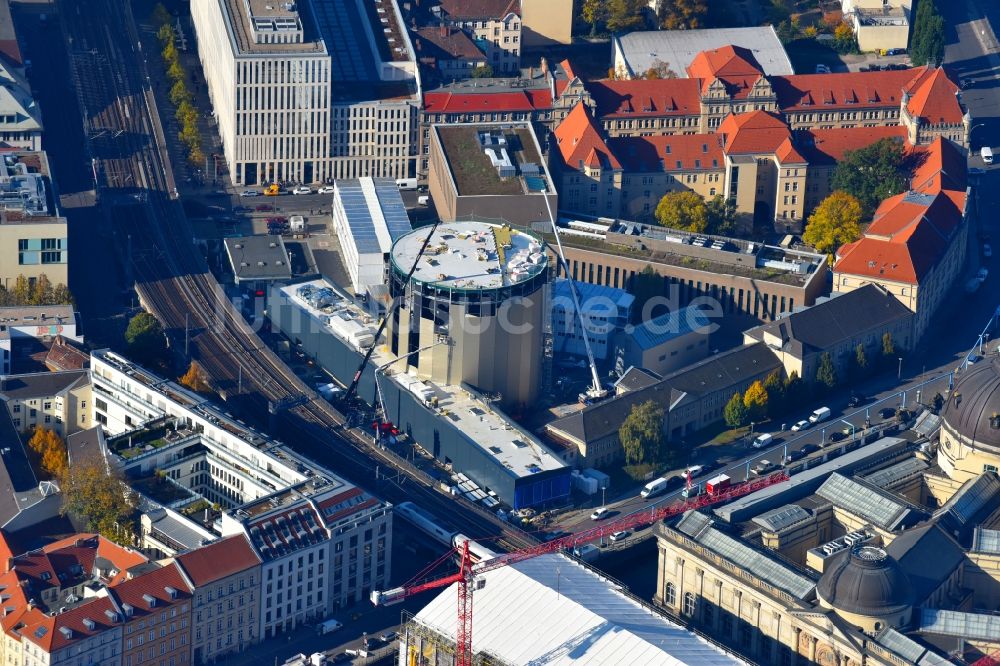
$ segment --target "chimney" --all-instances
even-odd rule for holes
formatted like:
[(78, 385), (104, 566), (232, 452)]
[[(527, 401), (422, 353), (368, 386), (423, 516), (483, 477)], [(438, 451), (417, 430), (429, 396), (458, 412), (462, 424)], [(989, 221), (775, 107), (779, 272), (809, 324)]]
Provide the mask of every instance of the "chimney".
[(547, 59), (544, 57), (542, 57), (540, 63), (540, 71), (543, 76), (548, 76), (549, 72)]
[(449, 30), (447, 26), (443, 23), (442, 23), (439, 28), (439, 32), (440, 36), (445, 37), (449, 36)]

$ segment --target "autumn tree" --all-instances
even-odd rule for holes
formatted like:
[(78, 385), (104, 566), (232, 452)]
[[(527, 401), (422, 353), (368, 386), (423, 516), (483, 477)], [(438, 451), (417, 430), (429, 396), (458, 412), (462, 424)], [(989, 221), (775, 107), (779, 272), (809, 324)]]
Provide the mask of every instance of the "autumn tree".
[(42, 469), (56, 479), (66, 472), (68, 464), (66, 445), (62, 439), (55, 431), (44, 428), (36, 428), (28, 442), (29, 449), (35, 453)]
[(632, 31), (644, 27), (645, 21), (644, 9), (647, 5), (646, 0), (606, 0), (607, 10), (606, 26), (609, 31), (615, 33)]
[(605, 0), (583, 0), (580, 6), (582, 20), (591, 26), (591, 37), (596, 36), (599, 24), (603, 23), (608, 19), (607, 6)]
[(677, 73), (670, 68), (668, 63), (658, 58), (655, 58), (645, 73), (644, 78), (649, 80), (664, 79), (674, 79), (678, 78)]
[(676, 30), (695, 29), (705, 27), (704, 23), (709, 10), (707, 0), (664, 0), (660, 3), (658, 19), (662, 27), (667, 30)]
[(698, 233), (705, 233), (708, 226), (708, 209), (702, 197), (693, 191), (680, 191), (666, 193), (656, 207), (655, 216), (659, 224), (666, 227)]
[(743, 399), (748, 418), (754, 421), (762, 419), (767, 414), (768, 394), (761, 381), (757, 380), (750, 385), (744, 394)]
[(188, 370), (178, 380), (180, 384), (198, 393), (211, 393), (212, 389), (207, 380), (204, 371), (196, 361), (191, 361)]
[(847, 151), (844, 158), (836, 166), (830, 183), (834, 190), (841, 190), (854, 196), (860, 201), (864, 218), (870, 218), (877, 207), (883, 200), (907, 190), (909, 173), (906, 173), (906, 161), (902, 143), (893, 139), (885, 138), (857, 150)]
[(735, 392), (725, 406), (723, 412), (723, 417), (726, 424), (731, 427), (738, 427), (746, 423), (748, 416), (747, 411), (742, 394), (738, 392)]
[(856, 344), (853, 365), (853, 369), (856, 377), (862, 377), (869, 371), (869, 363), (865, 349), (863, 344)]
[(471, 78), (493, 78), (494, 74), (494, 69), (488, 64), (484, 64), (486, 65), (481, 65), (474, 68), (471, 73)]
[(882, 338), (881, 353), (883, 357), (888, 358), (895, 356), (895, 346), (893, 337), (891, 333), (887, 331), (883, 334)]
[(140, 312), (131, 319), (125, 333), (125, 339), (130, 356), (140, 363), (147, 364), (160, 361), (166, 353), (166, 339), (161, 324), (152, 314), (145, 312)]
[(776, 369), (766, 377), (763, 386), (767, 393), (767, 415), (772, 418), (785, 411), (785, 389), (781, 371)]
[(832, 357), (829, 352), (824, 352), (820, 357), (820, 361), (816, 371), (816, 383), (827, 389), (832, 389), (836, 387), (838, 380), (835, 367), (833, 363)]
[(68, 469), (59, 479), (63, 500), (61, 513), (77, 516), (86, 522), (86, 528), (122, 545), (134, 545), (134, 518), (137, 505), (135, 495), (126, 484), (118, 471), (110, 471), (100, 460), (74, 463), (71, 474)]
[(820, 203), (809, 218), (803, 236), (803, 241), (824, 253), (832, 253), (843, 244), (855, 241), (861, 236), (862, 207), (857, 198), (843, 191), (835, 191)]
[(843, 54), (855, 52), (858, 50), (857, 42), (851, 24), (847, 22), (841, 22), (834, 30), (834, 37), (833, 46), (836, 51)]
[(619, 437), (624, 450), (625, 460), (628, 465), (649, 465), (663, 462), (665, 439), (663, 429), (664, 409), (653, 400), (633, 406), (625, 420), (619, 428)]
[(41, 274), (36, 280), (34, 286), (26, 276), (19, 274), (10, 288), (0, 286), (0, 306), (51, 305), (70, 304), (74, 301), (71, 294), (65, 284), (61, 283), (53, 285), (45, 274)]
[(154, 7), (151, 16), (152, 24), (159, 26), (168, 25), (172, 22), (173, 18), (169, 12), (163, 4), (158, 2)]

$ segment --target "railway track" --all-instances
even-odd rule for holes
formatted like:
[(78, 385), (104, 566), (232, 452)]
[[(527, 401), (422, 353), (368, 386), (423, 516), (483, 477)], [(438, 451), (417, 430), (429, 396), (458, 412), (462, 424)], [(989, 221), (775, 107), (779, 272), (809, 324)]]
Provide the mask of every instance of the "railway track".
[[(394, 502), (410, 499), (449, 519), (463, 534), (509, 551), (534, 544), (536, 539), (464, 499), (448, 497), (436, 489), (433, 479), (395, 454), (371, 445), (361, 434), (345, 427), (345, 416), (311, 390), (267, 347), (230, 303), (193, 242), (193, 234), (179, 202), (171, 197), (173, 182), (170, 159), (147, 76), (140, 39), (128, 4), (123, 0), (59, 0), (62, 24), (71, 51), (71, 65), (92, 151), (98, 162), (103, 205), (110, 206), (116, 235), (133, 270), (140, 300), (163, 324), (174, 340), (189, 325), (194, 354), (215, 385), (237, 400), (246, 414), (258, 415), (277, 410), (280, 434), (291, 444), (362, 487), (378, 486), (378, 494)], [(379, 475), (379, 470), (399, 470), (396, 481)], [(116, 34), (129, 36), (127, 42), (114, 39)], [(150, 45), (146, 50), (158, 57)]]

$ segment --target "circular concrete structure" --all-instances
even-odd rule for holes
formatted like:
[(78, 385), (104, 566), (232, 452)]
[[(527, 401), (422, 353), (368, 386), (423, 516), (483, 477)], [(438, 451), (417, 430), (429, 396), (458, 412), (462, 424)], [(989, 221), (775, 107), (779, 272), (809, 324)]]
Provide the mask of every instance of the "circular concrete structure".
[(909, 579), (898, 563), (881, 548), (872, 546), (861, 546), (855, 548), (832, 563), (824, 572), (817, 586), (817, 592), (821, 605), (831, 608), (844, 619), (868, 633), (874, 633), (887, 626), (900, 627), (908, 622), (914, 601), (914, 593)]
[(962, 482), (980, 475), (985, 471), (996, 471), (1000, 466), (1000, 356), (992, 355), (965, 369), (957, 376), (955, 385), (942, 411), (942, 424), (938, 460), (941, 467), (951, 478)]

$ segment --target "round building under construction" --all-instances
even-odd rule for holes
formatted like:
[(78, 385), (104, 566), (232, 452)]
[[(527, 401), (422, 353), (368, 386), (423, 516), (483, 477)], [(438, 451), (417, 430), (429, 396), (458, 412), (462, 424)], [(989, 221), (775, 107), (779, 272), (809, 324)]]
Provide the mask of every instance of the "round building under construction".
[[(389, 284), (392, 296), (402, 300), (388, 324), (389, 352), (399, 358), (397, 370), (414, 369), (418, 377), (453, 386), (466, 384), (486, 394), (498, 394), (500, 404), (508, 408), (531, 404), (538, 395), (542, 354), (545, 287), (549, 274), (545, 242), (531, 233), (484, 222), (456, 222), (418, 229), (396, 240), (390, 254)], [(433, 233), (407, 285), (407, 277), (429, 233)]]

